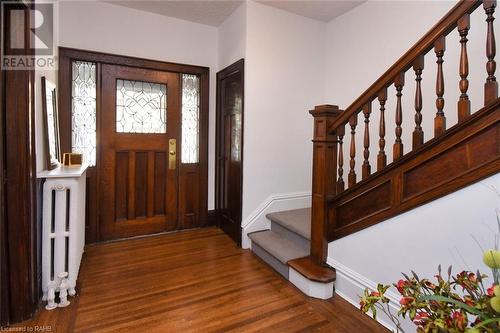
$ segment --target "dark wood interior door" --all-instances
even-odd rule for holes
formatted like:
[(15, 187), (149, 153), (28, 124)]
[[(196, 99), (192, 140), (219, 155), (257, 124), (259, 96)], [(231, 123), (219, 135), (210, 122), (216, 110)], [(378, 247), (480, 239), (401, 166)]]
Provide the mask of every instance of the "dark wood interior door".
[(218, 73), (217, 80), (217, 96), (218, 100), (217, 115), (217, 171), (216, 206), (220, 226), (237, 244), (241, 246), (242, 197), (242, 179), (243, 143), (243, 85), (244, 75), (243, 71), (244, 65), (243, 60), (241, 60)]
[(178, 183), (178, 162), (177, 155), (179, 140), (179, 74), (145, 69), (102, 64), (101, 114), (102, 120), (101, 138), (102, 160), (100, 185), (101, 207), (100, 229), (103, 240), (147, 234), (177, 229)]

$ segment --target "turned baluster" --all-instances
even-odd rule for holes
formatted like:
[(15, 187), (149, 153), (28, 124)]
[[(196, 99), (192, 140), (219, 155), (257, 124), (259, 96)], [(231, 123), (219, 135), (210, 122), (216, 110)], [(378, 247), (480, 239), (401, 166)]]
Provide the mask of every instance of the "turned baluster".
[(363, 151), (364, 161), (362, 167), (362, 179), (364, 179), (371, 175), (371, 168), (369, 160), (369, 153), (370, 155), (369, 148), (370, 144), (369, 131), (369, 119), (371, 112), (371, 102), (369, 102), (363, 107), (364, 121), (365, 125), (364, 136), (363, 144), (364, 142), (364, 153)]
[(377, 158), (377, 170), (381, 170), (385, 167), (387, 163), (387, 159), (385, 151), (385, 105), (387, 98), (387, 88), (385, 88), (379, 92), (378, 96), (378, 100), (380, 105), (380, 111), (379, 134), (380, 137), (379, 142), (379, 147), (380, 149)]
[(337, 131), (337, 134), (339, 138), (338, 163), (338, 174), (337, 189), (337, 193), (343, 192), (345, 188), (345, 184), (343, 179), (343, 175), (344, 171), (343, 168), (344, 164), (343, 153), (343, 140), (345, 133), (345, 124), (344, 126), (340, 126)]
[(496, 4), (496, 0), (484, 0), (483, 7), (487, 15), (487, 32), (486, 49), (486, 53), (488, 60), (486, 67), (488, 75), (485, 85), (485, 99), (485, 105), (495, 100), (498, 96), (498, 84), (496, 80), (495, 74), (496, 68), (496, 63), (494, 59), (496, 54), (496, 42), (495, 40), (493, 23), (494, 19), (493, 15), (495, 11)]
[(422, 145), (424, 141), (424, 133), (421, 126), (422, 122), (422, 116), (421, 112), (422, 108), (422, 96), (421, 83), (422, 79), (421, 77), (424, 67), (424, 56), (422, 55), (417, 57), (413, 64), (413, 69), (415, 72), (416, 78), (415, 107), (416, 112), (415, 115), (415, 123), (416, 125), (414, 130), (413, 135), (412, 147), (414, 150)]
[(444, 87), (443, 62), (443, 58), (445, 50), (445, 37), (441, 36), (435, 41), (434, 45), (434, 49), (437, 59), (436, 63), (438, 64), (437, 76), (436, 81), (436, 92), (437, 96), (436, 103), (437, 110), (436, 115), (434, 121), (434, 133), (435, 137), (441, 135), (446, 129), (446, 118), (443, 111), (445, 102), (443, 97), (444, 93)]
[(469, 73), (469, 67), (467, 49), (467, 44), (468, 40), (467, 38), (468, 32), (470, 28), (470, 16), (471, 15), (467, 14), (458, 20), (457, 26), (459, 33), (460, 37), (461, 49), (459, 69), (459, 74), (461, 78), (459, 83), (459, 87), (461, 94), (458, 103), (458, 122), (461, 122), (467, 118), (470, 114), (470, 102), (469, 98), (467, 94), (469, 83), (467, 77)]
[(357, 125), (357, 114), (354, 115), (350, 117), (349, 123), (351, 130), (350, 154), (350, 171), (348, 175), (348, 186), (351, 187), (356, 184), (355, 162), (356, 151), (355, 140), (355, 129)]
[(399, 159), (403, 154), (403, 145), (401, 137), (402, 135), (402, 107), (401, 103), (402, 91), (404, 84), (404, 73), (401, 73), (395, 78), (394, 83), (397, 93), (396, 92), (397, 99), (396, 110), (396, 114), (395, 118), (396, 126), (395, 132), (396, 136), (395, 142), (393, 148), (393, 160)]

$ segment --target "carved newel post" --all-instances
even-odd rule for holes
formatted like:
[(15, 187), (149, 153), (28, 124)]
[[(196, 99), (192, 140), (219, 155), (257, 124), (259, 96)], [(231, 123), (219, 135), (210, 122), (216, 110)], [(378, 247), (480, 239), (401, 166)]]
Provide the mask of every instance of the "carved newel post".
[(311, 247), (310, 251), (311, 257), (315, 262), (321, 265), (326, 263), (328, 239), (327, 240), (328, 229), (328, 198), (336, 194), (337, 159), (338, 136), (328, 132), (329, 127), (342, 112), (336, 105), (319, 105), (309, 112), (314, 118), (313, 158), (312, 181), (312, 200), (311, 223)]

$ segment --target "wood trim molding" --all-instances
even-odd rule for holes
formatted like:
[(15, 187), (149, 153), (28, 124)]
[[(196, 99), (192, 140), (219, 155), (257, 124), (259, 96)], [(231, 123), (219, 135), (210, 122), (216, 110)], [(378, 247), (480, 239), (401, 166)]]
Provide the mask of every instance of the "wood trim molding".
[[(34, 102), (34, 70), (7, 70), (1, 72), (1, 108), (2, 112), (1, 131), (1, 192), (2, 205), (0, 231), (1, 243), (0, 256), (1, 272), (0, 277), (2, 290), (0, 300), (1, 325), (18, 322), (28, 318), (34, 313), (37, 307), (39, 298), (39, 287), (37, 254), (38, 244), (38, 233), (36, 215), (36, 186)], [(13, 5), (15, 9), (22, 9), (26, 11), (24, 26), (19, 26), (14, 28), (25, 32), (28, 38), (33, 17), (29, 10), (29, 6), (20, 2)], [(3, 31), (4, 36), (8, 36), (12, 27), (8, 24)], [(32, 54), (32, 50), (26, 49), (22, 53)]]

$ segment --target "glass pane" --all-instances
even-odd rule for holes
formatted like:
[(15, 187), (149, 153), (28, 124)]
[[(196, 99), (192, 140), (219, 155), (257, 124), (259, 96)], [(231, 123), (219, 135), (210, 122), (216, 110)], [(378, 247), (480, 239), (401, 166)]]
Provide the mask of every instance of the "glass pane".
[(82, 153), (84, 162), (93, 167), (96, 163), (96, 64), (90, 62), (74, 61), (72, 64), (72, 152)]
[(199, 105), (200, 97), (199, 76), (187, 74), (182, 74), (182, 146), (181, 163), (198, 163), (199, 159)]
[(167, 97), (166, 99), (167, 89), (167, 85), (147, 82), (123, 80), (118, 79), (116, 89), (116, 132), (123, 133), (166, 133)]

